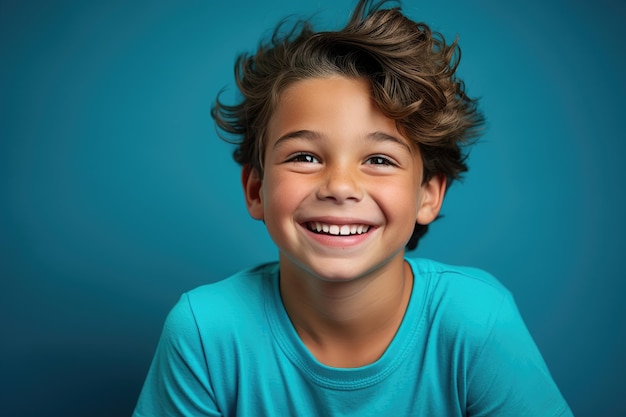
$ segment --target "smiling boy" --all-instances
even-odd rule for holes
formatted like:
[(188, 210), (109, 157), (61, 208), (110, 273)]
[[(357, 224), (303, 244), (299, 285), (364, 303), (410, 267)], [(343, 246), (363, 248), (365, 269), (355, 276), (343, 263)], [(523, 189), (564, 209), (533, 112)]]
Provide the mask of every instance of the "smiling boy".
[(572, 416), (507, 291), (498, 281), (483, 271), (405, 257), (406, 248), (414, 248), (427, 226), (438, 217), (447, 186), (466, 169), (460, 145), (474, 136), (483, 118), (455, 75), (458, 59), (456, 44), (449, 45), (425, 25), (410, 21), (397, 9), (385, 10), (361, 1), (348, 25), (340, 31), (315, 33), (306, 25), (284, 37), (275, 35), (270, 45), (262, 45), (254, 56), (241, 56), (235, 73), (243, 100), (232, 107), (218, 101), (213, 114), (221, 129), (241, 136), (234, 158), (242, 165), (242, 181), (249, 215), (264, 222), (279, 251), (278, 262), (260, 266), (185, 293), (169, 315), (134, 416)]
[(248, 208), (253, 218), (264, 220), (271, 237), (279, 248), (280, 290), (287, 311), (301, 339), (314, 356), (324, 364), (344, 368), (352, 368), (372, 363), (382, 355), (400, 324), (411, 293), (412, 274), (402, 255), (416, 221), (426, 225), (436, 218), (443, 198), (445, 180), (439, 175), (422, 184), (423, 171), (419, 148), (399, 132), (394, 121), (383, 115), (372, 100), (368, 81), (363, 79), (332, 76), (299, 81), (284, 90), (268, 125), (263, 179), (256, 173), (246, 169), (243, 179)]

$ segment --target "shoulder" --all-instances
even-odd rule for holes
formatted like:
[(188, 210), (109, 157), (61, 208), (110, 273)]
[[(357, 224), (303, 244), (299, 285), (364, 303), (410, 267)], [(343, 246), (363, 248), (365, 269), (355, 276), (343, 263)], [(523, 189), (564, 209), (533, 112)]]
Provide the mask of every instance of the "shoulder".
[(235, 322), (243, 322), (251, 316), (256, 317), (263, 312), (264, 306), (265, 293), (271, 285), (278, 270), (277, 263), (269, 263), (243, 270), (218, 282), (197, 287), (183, 294), (170, 312), (166, 321), (165, 327), (176, 329), (178, 333), (185, 330), (203, 333), (221, 328), (232, 328)]
[(461, 287), (467, 289), (491, 291), (504, 294), (509, 292), (499, 280), (489, 273), (481, 269), (472, 267), (451, 265), (423, 258), (406, 258), (411, 266), (416, 276), (429, 276), (435, 278), (438, 282)]
[(489, 273), (481, 269), (471, 267), (450, 265), (426, 259), (407, 259), (412, 268), (416, 281), (422, 280), (433, 298), (442, 297), (453, 299), (462, 305), (478, 307), (486, 302), (491, 307), (495, 304), (499, 304), (504, 300), (512, 297), (510, 292), (499, 280)]
[(408, 260), (414, 271), (416, 287), (424, 289), (424, 316), (427, 321), (427, 339), (434, 341), (429, 346), (436, 354), (432, 357), (445, 358), (439, 372), (456, 372), (455, 380), (460, 381), (467, 393), (468, 415), (482, 415), (487, 410), (503, 410), (507, 415), (548, 415), (548, 410), (552, 410), (549, 415), (572, 415), (553, 380), (518, 310), (512, 295), (494, 276), (480, 269), (447, 265), (429, 260)]
[(440, 330), (444, 338), (448, 335), (453, 338), (464, 337), (479, 344), (487, 338), (503, 310), (515, 310), (515, 304), (512, 296), (508, 289), (497, 279), (489, 273), (478, 268), (450, 265), (425, 259), (407, 259), (413, 270), (415, 278), (415, 288), (422, 288), (424, 312), (429, 323)]
[(193, 307), (223, 307), (234, 304), (232, 302), (245, 302), (259, 297), (264, 286), (268, 284), (267, 280), (271, 280), (278, 271), (278, 264), (274, 262), (260, 265), (240, 271), (222, 280), (197, 287), (185, 293)]

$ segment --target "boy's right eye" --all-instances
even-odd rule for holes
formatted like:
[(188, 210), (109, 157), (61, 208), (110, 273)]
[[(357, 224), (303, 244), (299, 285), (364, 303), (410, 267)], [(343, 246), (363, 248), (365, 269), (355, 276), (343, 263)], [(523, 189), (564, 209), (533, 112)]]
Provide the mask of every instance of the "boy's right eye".
[(319, 159), (313, 155), (308, 153), (298, 153), (294, 155), (293, 155), (288, 158), (286, 162), (308, 163), (320, 163)]

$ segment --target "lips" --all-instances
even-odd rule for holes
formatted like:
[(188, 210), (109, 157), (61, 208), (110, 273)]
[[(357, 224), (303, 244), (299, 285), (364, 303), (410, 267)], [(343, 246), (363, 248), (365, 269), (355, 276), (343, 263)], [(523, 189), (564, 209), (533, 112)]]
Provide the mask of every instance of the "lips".
[(370, 228), (370, 225), (362, 224), (333, 224), (314, 221), (306, 223), (307, 229), (318, 234), (324, 234), (336, 236), (341, 236), (360, 235), (368, 232)]

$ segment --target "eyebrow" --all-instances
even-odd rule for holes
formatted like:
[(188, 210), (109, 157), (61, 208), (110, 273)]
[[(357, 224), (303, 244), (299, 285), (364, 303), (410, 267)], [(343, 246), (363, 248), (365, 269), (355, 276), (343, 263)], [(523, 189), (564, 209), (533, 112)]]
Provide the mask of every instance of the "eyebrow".
[(299, 130), (297, 131), (289, 132), (279, 137), (273, 145), (274, 149), (278, 148), (282, 143), (291, 139), (304, 139), (311, 140), (318, 139), (322, 136), (317, 132), (309, 130)]
[(371, 133), (366, 136), (368, 139), (372, 139), (378, 142), (393, 142), (403, 147), (411, 153), (412, 153), (412, 149), (406, 142), (395, 136), (379, 131)]
[[(289, 132), (279, 137), (272, 147), (275, 149), (283, 143), (291, 139), (298, 139), (315, 140), (321, 138), (322, 136), (319, 132), (308, 130), (296, 130), (298, 131)], [(392, 142), (398, 144), (412, 153), (411, 147), (404, 141), (394, 136), (381, 131), (376, 131), (366, 135), (365, 138), (371, 140), (378, 142)]]

